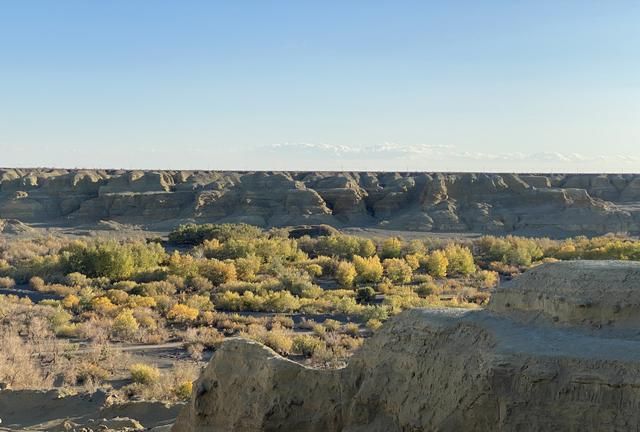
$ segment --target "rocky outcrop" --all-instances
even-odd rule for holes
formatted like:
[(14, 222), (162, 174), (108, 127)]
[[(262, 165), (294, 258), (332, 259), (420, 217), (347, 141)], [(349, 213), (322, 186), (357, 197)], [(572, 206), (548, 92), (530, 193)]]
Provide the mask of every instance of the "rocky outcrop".
[(640, 337), (640, 262), (612, 261), (575, 261), (542, 266), (536, 270), (527, 272), (502, 288), (492, 298), (489, 309), (496, 313), (526, 323), (545, 322), (558, 326), (579, 328), (583, 332), (594, 331), (598, 334), (608, 332), (629, 338)]
[(23, 223), (18, 220), (12, 219), (8, 220), (0, 219), (0, 233), (7, 234), (23, 234), (32, 232), (36, 231), (34, 229)]
[(510, 233), (559, 236), (577, 234), (601, 234), (611, 232), (640, 233), (640, 175), (534, 175), (463, 173), (260, 172), (162, 171), (0, 169), (0, 218), (21, 220), (26, 223), (65, 224), (91, 223), (107, 220), (150, 227), (176, 225), (182, 222), (245, 222), (262, 226), (275, 226), (309, 224), (329, 224), (336, 227), (361, 226), (420, 231)]
[(362, 347), (345, 368), (336, 370), (314, 370), (290, 361), (257, 343), (239, 339), (225, 341), (195, 385), (191, 401), (180, 415), (173, 429), (177, 432), (224, 431), (340, 431), (344, 432), (445, 431), (531, 431), (554, 430), (579, 431), (624, 431), (640, 429), (640, 336), (637, 323), (639, 264), (624, 262), (565, 262), (543, 265), (498, 289), (486, 310), (411, 310), (392, 319)]

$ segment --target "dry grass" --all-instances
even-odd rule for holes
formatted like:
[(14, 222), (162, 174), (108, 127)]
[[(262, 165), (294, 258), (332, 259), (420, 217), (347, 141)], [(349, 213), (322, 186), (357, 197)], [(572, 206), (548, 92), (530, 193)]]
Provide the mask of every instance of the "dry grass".
[(132, 370), (132, 377), (136, 373), (137, 381), (120, 389), (119, 392), (124, 398), (138, 398), (146, 400), (154, 400), (166, 402), (170, 402), (187, 399), (191, 396), (192, 385), (193, 381), (197, 378), (200, 372), (200, 368), (192, 363), (182, 362), (175, 363), (171, 369), (167, 371), (160, 371), (154, 367), (142, 364), (136, 366), (135, 370)]

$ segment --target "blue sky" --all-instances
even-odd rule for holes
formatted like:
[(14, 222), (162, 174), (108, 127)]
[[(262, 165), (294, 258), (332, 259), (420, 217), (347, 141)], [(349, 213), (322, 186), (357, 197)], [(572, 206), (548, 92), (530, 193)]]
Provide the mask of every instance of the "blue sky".
[(0, 166), (30, 166), (207, 169), (312, 169), (498, 171), (640, 171), (640, 2), (636, 1), (332, 1), (181, 1), (15, 0), (0, 2)]

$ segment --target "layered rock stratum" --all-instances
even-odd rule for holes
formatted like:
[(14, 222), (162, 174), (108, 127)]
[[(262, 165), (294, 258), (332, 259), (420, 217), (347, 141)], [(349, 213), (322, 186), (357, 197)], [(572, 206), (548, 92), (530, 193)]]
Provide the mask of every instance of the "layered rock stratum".
[(323, 223), (338, 227), (366, 226), (417, 231), (515, 233), (543, 235), (600, 234), (611, 232), (640, 232), (640, 175), (586, 175), (541, 175), (472, 173), (326, 172), (257, 172), (22, 169), (0, 169), (0, 218), (32, 223), (70, 224), (93, 223), (103, 220), (154, 227), (168, 227), (184, 221), (209, 222), (245, 222), (261, 226), (274, 226)]
[(640, 263), (600, 261), (545, 264), (497, 290), (486, 310), (411, 310), (392, 319), (362, 347), (345, 368), (336, 370), (312, 369), (283, 358), (265, 346), (246, 340), (236, 339), (225, 341), (195, 385), (191, 401), (181, 413), (172, 431), (178, 432), (225, 431), (373, 432), (416, 431), (627, 431), (640, 429), (640, 329), (638, 325), (640, 302)]

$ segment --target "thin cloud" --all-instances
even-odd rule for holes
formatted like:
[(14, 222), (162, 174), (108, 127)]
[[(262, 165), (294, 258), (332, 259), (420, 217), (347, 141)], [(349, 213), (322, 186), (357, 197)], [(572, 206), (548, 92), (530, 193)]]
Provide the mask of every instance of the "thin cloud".
[(346, 159), (353, 157), (369, 159), (403, 159), (414, 156), (427, 156), (433, 160), (466, 161), (489, 162), (528, 162), (532, 163), (587, 164), (609, 162), (636, 163), (640, 161), (639, 157), (627, 155), (586, 155), (578, 153), (546, 152), (525, 153), (521, 152), (499, 152), (493, 153), (464, 151), (450, 145), (429, 145), (423, 144), (407, 145), (390, 142), (368, 146), (356, 147), (352, 146), (302, 142), (304, 143), (284, 143), (267, 146), (268, 150), (273, 153), (284, 152), (288, 155), (298, 152), (306, 154), (312, 153), (318, 156), (339, 157)]
[(414, 155), (437, 155), (438, 153), (445, 154), (454, 148), (452, 146), (442, 145), (402, 145), (390, 142), (385, 143), (359, 147), (344, 145), (336, 145), (320, 143), (315, 143), (301, 142), (299, 143), (280, 143), (267, 146), (267, 150), (273, 153), (285, 152), (290, 155), (293, 152), (324, 154), (327, 156), (335, 156), (346, 158), (353, 157), (373, 159), (384, 158), (401, 158)]

